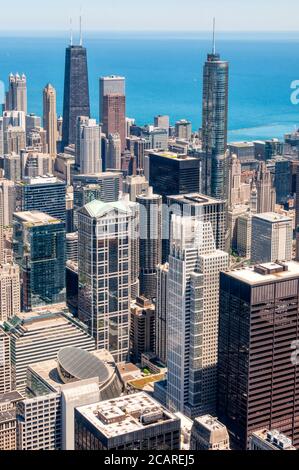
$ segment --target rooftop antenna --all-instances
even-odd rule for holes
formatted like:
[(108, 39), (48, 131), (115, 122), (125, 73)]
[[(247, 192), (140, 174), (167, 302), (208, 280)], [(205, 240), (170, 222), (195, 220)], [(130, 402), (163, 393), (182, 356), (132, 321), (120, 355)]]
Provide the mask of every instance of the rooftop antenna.
[(216, 23), (215, 16), (213, 19), (213, 55), (217, 54), (216, 53), (216, 40), (215, 35)]
[(72, 47), (73, 43), (73, 31), (72, 22), (72, 18), (70, 18), (70, 44)]
[(82, 10), (81, 8), (80, 17), (80, 46), (84, 45), (83, 44), (82, 29)]

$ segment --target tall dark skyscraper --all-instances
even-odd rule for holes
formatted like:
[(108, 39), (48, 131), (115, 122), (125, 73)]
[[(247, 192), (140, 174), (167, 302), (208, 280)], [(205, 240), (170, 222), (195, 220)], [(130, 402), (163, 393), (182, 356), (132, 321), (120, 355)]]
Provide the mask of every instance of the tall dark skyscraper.
[(215, 29), (212, 54), (208, 54), (204, 67), (203, 86), (203, 106), (202, 117), (203, 151), (205, 155), (205, 163), (203, 173), (203, 192), (210, 196), (222, 199), (227, 199), (228, 193), (228, 159), (226, 156), (227, 138), (228, 118), (228, 85), (229, 67), (228, 62), (220, 60), (220, 55), (216, 53), (215, 42)]
[(87, 55), (87, 51), (82, 45), (82, 35), (80, 41), (80, 45), (73, 45), (71, 39), (71, 45), (67, 47), (65, 59), (65, 71), (64, 94), (63, 117), (62, 144), (64, 146), (76, 143), (76, 124), (78, 116), (86, 116), (90, 117), (90, 108), (89, 93), (88, 78)]

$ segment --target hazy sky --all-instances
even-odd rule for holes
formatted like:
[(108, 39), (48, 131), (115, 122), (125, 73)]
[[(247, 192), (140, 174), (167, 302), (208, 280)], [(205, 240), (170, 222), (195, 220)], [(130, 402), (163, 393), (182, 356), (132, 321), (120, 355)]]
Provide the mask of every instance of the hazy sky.
[(146, 0), (49, 0), (45, 2), (40, 0), (15, 0), (11, 2), (1, 0), (0, 13), (0, 31), (15, 30), (31, 30), (32, 32), (40, 30), (69, 30), (69, 17), (73, 16), (76, 23), (82, 6), (85, 30), (161, 30), (181, 30), (204, 31), (210, 29), (212, 16), (216, 16), (218, 30), (225, 31), (299, 31), (299, 0)]

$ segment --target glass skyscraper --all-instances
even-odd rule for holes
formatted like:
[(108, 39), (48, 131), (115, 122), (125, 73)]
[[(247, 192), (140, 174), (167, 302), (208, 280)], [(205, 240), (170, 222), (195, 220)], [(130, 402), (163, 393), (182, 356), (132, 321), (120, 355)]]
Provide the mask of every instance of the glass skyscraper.
[(205, 163), (203, 173), (203, 192), (210, 196), (222, 199), (227, 199), (228, 193), (228, 158), (226, 157), (227, 143), (228, 113), (228, 85), (229, 67), (228, 62), (221, 60), (219, 54), (215, 52), (215, 46), (213, 53), (208, 55), (207, 60), (204, 65), (203, 88), (202, 132), (204, 159)]
[(22, 284), (22, 308), (29, 312), (32, 308), (51, 304), (56, 304), (65, 301), (66, 294), (65, 281), (65, 224), (62, 222), (44, 213), (36, 211), (15, 213), (13, 223), (13, 244), (15, 261), (20, 267), (20, 272)]

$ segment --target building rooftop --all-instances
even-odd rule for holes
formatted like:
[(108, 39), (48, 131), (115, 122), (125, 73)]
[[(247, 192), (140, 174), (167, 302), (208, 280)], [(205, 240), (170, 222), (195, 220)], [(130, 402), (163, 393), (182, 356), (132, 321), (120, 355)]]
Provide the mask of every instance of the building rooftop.
[(158, 156), (165, 158), (177, 160), (182, 161), (193, 161), (198, 160), (197, 158), (183, 154), (167, 151), (153, 151), (155, 152), (150, 152), (149, 155), (153, 155)]
[(148, 395), (144, 392), (130, 395), (77, 408), (78, 412), (108, 439), (122, 435), (133, 433), (152, 426), (160, 425), (167, 422), (180, 420), (176, 416), (168, 411)]
[(196, 421), (209, 431), (211, 432), (213, 431), (226, 429), (226, 426), (219, 421), (218, 420), (217, 418), (213, 417), (210, 415), (206, 415), (196, 418)]
[(271, 431), (267, 429), (262, 429), (252, 433), (252, 437), (263, 442), (268, 444), (273, 450), (296, 450), (292, 443), (292, 440), (290, 439), (279, 431), (275, 430)]
[(253, 218), (263, 219), (262, 220), (272, 223), (283, 222), (289, 222), (293, 220), (291, 218), (281, 214), (273, 212), (268, 212), (270, 213), (265, 213), (255, 214), (254, 213)]
[(86, 205), (82, 208), (87, 211), (91, 217), (97, 218), (105, 215), (112, 211), (122, 212), (128, 214), (132, 213), (131, 209), (135, 204), (125, 200), (121, 200), (114, 202), (106, 203), (99, 200), (94, 200)]
[(56, 177), (52, 175), (48, 174), (48, 175), (39, 176), (35, 177), (26, 177), (24, 178), (24, 182), (19, 184), (35, 185), (54, 184), (58, 184), (65, 185), (65, 182), (64, 182), (60, 180)]
[(13, 403), (22, 400), (24, 397), (17, 391), (13, 391), (11, 392), (10, 392), (0, 395), (0, 407), (5, 404)]
[(253, 285), (261, 285), (267, 283), (281, 281), (299, 277), (299, 263), (294, 261), (290, 261), (283, 264), (273, 263), (268, 263), (257, 265), (258, 266), (246, 267), (230, 271), (226, 274), (238, 280), (247, 284)]
[(201, 206), (202, 205), (218, 204), (222, 204), (225, 202), (224, 201), (210, 197), (200, 193), (191, 193), (189, 194), (168, 196), (167, 198), (170, 202), (171, 201), (179, 202), (184, 204), (197, 205)]
[(26, 226), (35, 226), (48, 225), (61, 223), (61, 221), (48, 214), (42, 212), (36, 211), (26, 211), (22, 212), (18, 212), (13, 215), (18, 218), (20, 220), (25, 223)]

